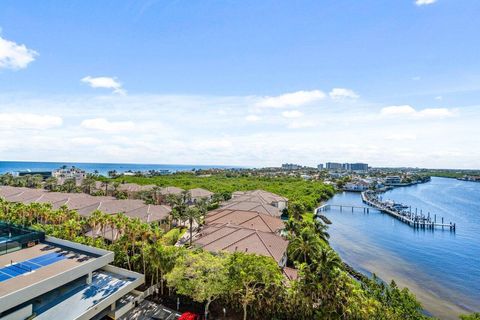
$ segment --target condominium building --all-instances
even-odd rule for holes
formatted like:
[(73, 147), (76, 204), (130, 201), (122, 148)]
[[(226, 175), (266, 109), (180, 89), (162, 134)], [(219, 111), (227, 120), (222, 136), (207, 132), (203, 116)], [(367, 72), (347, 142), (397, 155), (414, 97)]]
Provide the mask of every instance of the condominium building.
[(326, 169), (329, 170), (341, 170), (343, 169), (343, 165), (340, 163), (331, 162), (327, 162), (326, 165)]
[(104, 317), (118, 318), (130, 310), (142, 298), (142, 294), (134, 289), (144, 283), (144, 275), (109, 265), (114, 259), (114, 253), (109, 251), (46, 236), (43, 233), (2, 223), (0, 223), (0, 278), (0, 320), (27, 319), (60, 319), (64, 320), (75, 319), (100, 319)]

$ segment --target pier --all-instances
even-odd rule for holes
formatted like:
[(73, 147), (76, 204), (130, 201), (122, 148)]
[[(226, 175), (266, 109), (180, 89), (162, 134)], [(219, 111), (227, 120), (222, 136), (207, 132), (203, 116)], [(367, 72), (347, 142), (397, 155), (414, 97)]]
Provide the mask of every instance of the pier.
[(436, 228), (440, 228), (444, 229), (447, 228), (451, 231), (456, 231), (456, 224), (451, 222), (445, 224), (443, 216), (441, 220), (437, 222), (437, 217), (435, 213), (432, 218), (432, 216), (429, 211), (427, 216), (420, 209), (420, 214), (416, 208), (414, 213), (413, 211), (412, 213), (411, 206), (409, 211), (399, 210), (390, 206), (386, 203), (378, 199), (375, 192), (371, 191), (363, 191), (361, 195), (363, 203), (375, 208), (382, 212), (386, 213), (411, 226), (418, 229), (429, 229), (433, 230)]
[(361, 193), (363, 203), (369, 206), (363, 206), (347, 204), (325, 204), (315, 209), (315, 215), (317, 216), (322, 212), (328, 211), (333, 208), (338, 208), (340, 212), (347, 211), (351, 212), (360, 211), (368, 214), (371, 207), (388, 214), (416, 229), (428, 229), (433, 230), (437, 228), (441, 228), (443, 229), (447, 228), (451, 231), (456, 231), (456, 224), (451, 222), (445, 224), (443, 216), (438, 222), (436, 214), (432, 215), (429, 212), (426, 216), (421, 209), (419, 213), (417, 209), (413, 213), (410, 206), (410, 211), (401, 210), (392, 207), (378, 199), (375, 192), (371, 191), (365, 191)]
[(353, 205), (345, 204), (324, 204), (316, 209), (315, 212), (316, 214), (323, 211), (327, 211), (331, 209), (332, 208), (337, 208), (341, 211), (347, 210), (351, 210), (352, 213), (356, 210), (361, 210), (365, 213), (369, 213), (369, 211), (370, 207), (364, 206)]

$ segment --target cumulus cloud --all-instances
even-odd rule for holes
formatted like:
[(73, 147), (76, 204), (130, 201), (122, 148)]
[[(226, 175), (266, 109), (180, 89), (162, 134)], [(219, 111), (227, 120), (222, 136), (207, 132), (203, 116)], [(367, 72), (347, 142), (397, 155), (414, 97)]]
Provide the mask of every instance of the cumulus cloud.
[(415, 3), (418, 6), (429, 5), (433, 4), (438, 1), (436, 0), (416, 0)]
[(110, 121), (104, 118), (94, 118), (92, 119), (87, 119), (82, 121), (81, 124), (82, 128), (91, 129), (109, 132), (129, 131), (134, 129), (136, 127), (132, 121)]
[(351, 99), (355, 99), (359, 98), (359, 95), (352, 90), (351, 89), (343, 88), (334, 88), (330, 91), (329, 95), (331, 99), (336, 100)]
[(28, 64), (35, 60), (35, 57), (38, 56), (38, 53), (22, 44), (18, 44), (12, 41), (6, 39), (0, 36), (0, 68), (13, 69), (18, 69), (27, 68)]
[(94, 77), (89, 76), (82, 78), (81, 81), (88, 84), (89, 85), (93, 88), (104, 88), (113, 90), (113, 92), (122, 95), (126, 95), (126, 91), (123, 88), (121, 83), (116, 80), (118, 79), (111, 77)]
[(270, 108), (299, 107), (300, 106), (324, 99), (326, 97), (325, 93), (319, 90), (313, 90), (311, 91), (299, 91), (291, 93), (288, 93), (277, 96), (269, 97), (264, 97), (255, 104), (259, 107)]
[(454, 111), (446, 108), (428, 108), (418, 111), (409, 105), (402, 105), (400, 106), (391, 106), (382, 108), (380, 112), (382, 116), (389, 117), (401, 117), (403, 116), (417, 118), (443, 118), (450, 117), (454, 115)]
[[(480, 161), (480, 152), (478, 146), (480, 108), (476, 106), (462, 106), (458, 112), (454, 109), (447, 109), (447, 114), (455, 114), (453, 119), (438, 124), (439, 117), (429, 118), (431, 112), (412, 107), (400, 109), (406, 114), (394, 115), (400, 110), (386, 109), (381, 116), (378, 103), (348, 101), (345, 106), (314, 108), (297, 108), (249, 110), (258, 99), (249, 96), (231, 97), (217, 96), (131, 95), (124, 97), (113, 95), (99, 97), (80, 95), (34, 97), (17, 94), (0, 94), (0, 113), (39, 113), (61, 117), (63, 125), (46, 130), (31, 130), (19, 129), (18, 123), (26, 117), (21, 116), (9, 121), (8, 129), (3, 122), (0, 128), (0, 152), (6, 160), (60, 161), (138, 163), (217, 164), (248, 166), (278, 166), (286, 154), (292, 158), (288, 161), (312, 165), (320, 161), (335, 160), (340, 153), (345, 162), (364, 161), (376, 166), (476, 167)], [(282, 111), (298, 110), (305, 113), (303, 117), (287, 119), (282, 116)], [(261, 118), (260, 122), (248, 122), (245, 118), (250, 115)], [(45, 119), (36, 118), (33, 126), (45, 125)], [(229, 108), (224, 116), (218, 116), (217, 110)], [(367, 145), (356, 142), (369, 141)]]
[(61, 126), (64, 120), (61, 117), (48, 115), (42, 115), (30, 113), (0, 113), (0, 128), (13, 129), (35, 129), (39, 130), (48, 129)]
[(290, 111), (286, 111), (282, 112), (282, 116), (286, 118), (298, 118), (303, 116), (303, 113), (297, 110), (292, 110)]

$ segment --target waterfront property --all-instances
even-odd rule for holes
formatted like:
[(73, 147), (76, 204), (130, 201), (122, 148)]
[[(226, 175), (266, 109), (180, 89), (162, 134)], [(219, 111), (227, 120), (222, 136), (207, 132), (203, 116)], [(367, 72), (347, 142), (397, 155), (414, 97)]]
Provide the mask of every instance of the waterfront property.
[(282, 220), (272, 216), (253, 211), (247, 211), (224, 209), (220, 208), (209, 212), (205, 219), (205, 224), (223, 224), (227, 223), (249, 228), (265, 232), (279, 233), (283, 230), (285, 226)]
[[(284, 222), (280, 219), (279, 208), (286, 206), (287, 199), (275, 194), (261, 190), (243, 192), (235, 192), (233, 198), (225, 205), (208, 213), (205, 218), (205, 225), (196, 236), (193, 245), (210, 251), (246, 252), (272, 257), (283, 270), (286, 265), (288, 241), (281, 235), (285, 226)], [(296, 272), (293, 268), (285, 273), (286, 277), (295, 277)]]
[[(19, 239), (19, 235), (3, 236), (4, 242), (16, 243), (16, 250), (3, 252), (0, 256), (0, 292), (0, 319), (25, 319), (29, 318), (42, 319), (84, 319), (101, 318), (105, 316), (115, 319), (127, 312), (133, 307), (132, 303), (124, 304), (125, 301), (139, 300), (139, 296), (134, 290), (144, 282), (144, 275), (109, 265), (114, 259), (113, 252), (50, 237), (46, 237), (40, 232), (14, 227), (17, 230), (21, 230), (23, 239)], [(2, 231), (13, 226), (2, 225)], [(23, 241), (28, 238), (27, 242)]]
[(287, 208), (288, 203), (288, 199), (273, 193), (262, 190), (255, 190), (251, 191), (238, 191), (233, 193), (231, 202), (241, 202), (239, 201), (256, 202), (262, 204), (267, 204), (276, 207), (280, 210)]
[(124, 200), (118, 200), (112, 197), (98, 196), (92, 196), (82, 193), (73, 193), (51, 192), (41, 189), (34, 189), (18, 187), (0, 186), (0, 197), (10, 202), (20, 202), (25, 204), (34, 203), (50, 203), (55, 210), (65, 205), (69, 210), (75, 210), (82, 216), (87, 217), (91, 215), (94, 211), (99, 210), (109, 214), (115, 214), (122, 213), (132, 218), (138, 218), (144, 222), (158, 222), (165, 221), (168, 217), (171, 211), (170, 207), (166, 205), (150, 205), (146, 204), (141, 200), (128, 199)]
[(228, 223), (223, 225), (217, 224), (207, 225), (203, 228), (198, 237), (194, 242), (194, 246), (211, 251), (223, 251), (234, 252), (238, 251), (248, 253), (252, 253), (271, 257), (277, 262), (280, 267), (285, 267), (287, 260), (287, 253), (288, 241), (284, 239), (280, 236), (270, 232), (265, 232)]

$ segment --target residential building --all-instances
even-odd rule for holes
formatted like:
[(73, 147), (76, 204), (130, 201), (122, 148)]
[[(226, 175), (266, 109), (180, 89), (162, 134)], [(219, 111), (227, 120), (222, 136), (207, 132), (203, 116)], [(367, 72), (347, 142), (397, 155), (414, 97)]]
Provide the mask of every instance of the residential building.
[(285, 163), (284, 165), (283, 163), (281, 168), (285, 170), (297, 170), (302, 168), (302, 166), (297, 164), (289, 163)]
[(237, 191), (232, 194), (232, 199), (228, 202), (240, 202), (244, 201), (251, 202), (256, 202), (262, 204), (267, 204), (276, 207), (282, 212), (288, 205), (288, 199), (286, 198), (270, 192), (262, 190), (253, 190), (251, 191)]
[(359, 181), (355, 181), (346, 183), (343, 189), (346, 191), (359, 192), (365, 191), (369, 189), (371, 184), (371, 183), (368, 182), (363, 180), (357, 180)]
[(85, 171), (75, 167), (66, 168), (68, 167), (63, 167), (52, 171), (52, 176), (56, 178), (57, 178), (58, 185), (59, 184), (63, 184), (66, 180), (73, 179), (76, 183), (77, 187), (81, 185), (86, 176), (86, 172)]
[(33, 318), (41, 320), (56, 319), (99, 319), (104, 317), (117, 318), (128, 312), (136, 303), (142, 299), (141, 294), (135, 289), (144, 283), (144, 275), (109, 265), (114, 259), (114, 253), (109, 251), (63, 240), (46, 236), (42, 233), (0, 223), (1, 235), (8, 234), (9, 238), (3, 240), (10, 249), (0, 252), (0, 281), (0, 319), (28, 319)]
[(329, 162), (327, 162), (325, 166), (327, 170), (333, 170), (331, 171), (338, 170), (342, 170), (343, 166), (341, 163)]
[(288, 241), (276, 234), (243, 227), (232, 224), (225, 224), (223, 225), (215, 224), (204, 226), (198, 238), (193, 241), (194, 246), (215, 252), (222, 251), (252, 253), (271, 257), (277, 262), (280, 267), (285, 267), (287, 260), (287, 253)]
[(279, 218), (257, 212), (251, 211), (233, 210), (220, 208), (209, 212), (206, 216), (205, 220), (205, 224), (209, 225), (216, 224), (234, 224), (241, 227), (249, 228), (265, 232), (270, 232), (279, 234), (285, 227), (284, 222)]
[(389, 185), (394, 185), (401, 184), (401, 177), (399, 176), (387, 176), (385, 179), (384, 184), (388, 186)]
[(322, 164), (318, 164), (317, 167), (318, 170), (323, 170), (324, 169), (324, 165)]
[(368, 164), (364, 163), (351, 163), (350, 166), (350, 171), (361, 172), (367, 172), (368, 170)]
[(191, 197), (191, 198), (194, 203), (201, 199), (204, 199), (208, 201), (211, 200), (212, 197), (214, 193), (202, 188), (195, 188), (189, 190)]
[(38, 203), (50, 203), (55, 210), (65, 205), (68, 209), (77, 211), (82, 216), (87, 217), (91, 215), (94, 211), (99, 210), (108, 214), (115, 214), (122, 213), (132, 218), (138, 218), (145, 223), (166, 221), (172, 209), (166, 205), (147, 205), (141, 200), (128, 199), (124, 200), (118, 200), (112, 197), (100, 196), (93, 196), (82, 193), (73, 193), (51, 192), (41, 189), (33, 189), (20, 187), (0, 186), (0, 197), (10, 202), (18, 202), (26, 204), (35, 202)]

